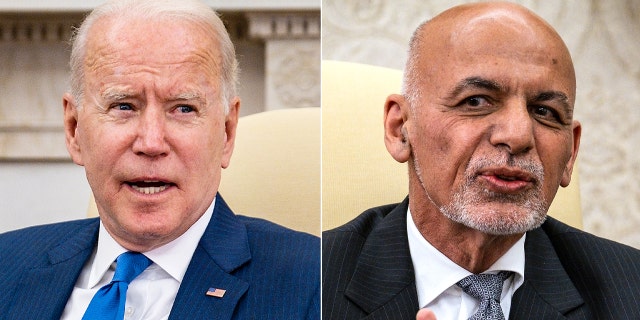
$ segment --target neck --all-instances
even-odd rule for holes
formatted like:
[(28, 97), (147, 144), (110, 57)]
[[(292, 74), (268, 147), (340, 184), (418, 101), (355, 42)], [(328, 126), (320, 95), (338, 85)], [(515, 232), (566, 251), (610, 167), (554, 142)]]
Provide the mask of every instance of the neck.
[(421, 234), (428, 242), (452, 261), (467, 270), (475, 274), (484, 272), (502, 256), (521, 238), (523, 234), (503, 235), (490, 235), (452, 221), (443, 215), (435, 205), (425, 197), (409, 196), (409, 204), (412, 218)]

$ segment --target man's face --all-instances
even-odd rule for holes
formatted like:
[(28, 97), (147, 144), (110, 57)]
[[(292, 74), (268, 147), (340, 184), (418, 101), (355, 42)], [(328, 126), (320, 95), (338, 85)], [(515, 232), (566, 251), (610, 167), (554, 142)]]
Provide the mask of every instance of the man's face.
[(540, 34), (528, 38), (519, 30), (510, 30), (509, 24), (479, 30), (473, 29), (483, 25), (482, 21), (477, 25), (469, 24), (468, 28), (452, 34), (439, 50), (427, 50), (418, 67), (428, 75), (419, 81), (420, 94), (410, 109), (409, 121), (406, 129), (411, 146), (412, 162), (424, 196), (447, 217), (466, 226), (491, 234), (511, 234), (524, 232), (542, 223), (559, 185), (568, 185), (580, 134), (579, 124), (572, 119), (575, 85), (571, 63), (559, 47), (540, 40)]
[(84, 98), (79, 109), (71, 96), (65, 96), (65, 119), (68, 147), (74, 161), (84, 166), (104, 225), (112, 236), (130, 250), (148, 250), (171, 241), (181, 235), (201, 216), (211, 203), (219, 185), (221, 168), (227, 166), (233, 149), (238, 103), (237, 99), (231, 102), (229, 115), (225, 117), (217, 71), (220, 61), (219, 54), (208, 49), (212, 47), (211, 38), (202, 26), (177, 20), (121, 21), (116, 18), (104, 18), (96, 22), (90, 31), (84, 68), (85, 72)]

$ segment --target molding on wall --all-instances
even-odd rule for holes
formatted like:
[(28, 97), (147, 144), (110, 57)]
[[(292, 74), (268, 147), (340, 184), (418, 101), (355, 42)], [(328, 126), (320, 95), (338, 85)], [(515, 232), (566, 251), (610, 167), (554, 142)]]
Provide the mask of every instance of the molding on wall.
[(286, 12), (282, 13), (260, 12), (247, 13), (249, 24), (249, 36), (253, 38), (264, 39), (288, 39), (311, 38), (320, 38), (320, 11), (313, 11), (311, 12)]
[(0, 13), (0, 43), (5, 42), (37, 42), (60, 41), (68, 41), (71, 35), (73, 28), (82, 18), (82, 14), (47, 14), (27, 13), (23, 14), (13, 13)]
[(266, 100), (266, 110), (286, 108), (315, 107), (320, 107), (321, 86), (320, 81), (320, 49), (317, 41), (307, 40), (290, 41), (286, 40), (272, 40), (267, 43), (266, 52), (267, 62)]
[(266, 95), (265, 110), (271, 110), (285, 108), (308, 107), (320, 107), (320, 11), (306, 12), (252, 12), (246, 14), (248, 22), (248, 38), (265, 42), (265, 60), (266, 72), (265, 91)]

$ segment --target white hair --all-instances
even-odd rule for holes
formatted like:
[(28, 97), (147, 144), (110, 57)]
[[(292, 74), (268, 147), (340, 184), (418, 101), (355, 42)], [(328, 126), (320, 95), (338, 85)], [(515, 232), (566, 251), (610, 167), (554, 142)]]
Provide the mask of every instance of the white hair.
[(114, 16), (145, 19), (161, 17), (169, 17), (202, 24), (211, 29), (215, 47), (210, 48), (211, 51), (220, 55), (221, 63), (216, 73), (220, 75), (220, 91), (225, 113), (228, 114), (228, 103), (236, 94), (238, 67), (234, 47), (223, 23), (215, 11), (204, 3), (198, 0), (110, 0), (94, 9), (85, 19), (81, 25), (75, 31), (72, 37), (72, 48), (70, 62), (71, 73), (70, 90), (79, 108), (82, 104), (84, 92), (84, 62), (86, 54), (87, 37), (91, 28), (95, 22), (104, 17)]
[(413, 33), (409, 42), (408, 57), (405, 65), (401, 90), (402, 94), (409, 103), (411, 110), (414, 111), (414, 107), (420, 99), (421, 95), (421, 91), (419, 85), (425, 76), (420, 71), (418, 65), (421, 58), (421, 46), (423, 45), (422, 32), (423, 29), (430, 20), (427, 20), (420, 24)]

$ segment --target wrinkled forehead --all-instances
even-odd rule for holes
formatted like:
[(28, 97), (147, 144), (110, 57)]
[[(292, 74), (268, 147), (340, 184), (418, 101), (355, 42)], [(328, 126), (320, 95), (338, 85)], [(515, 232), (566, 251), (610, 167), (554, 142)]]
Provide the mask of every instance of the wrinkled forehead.
[(221, 57), (212, 32), (208, 29), (206, 25), (184, 19), (172, 19), (168, 17), (158, 17), (143, 19), (137, 19), (133, 17), (115, 17), (107, 16), (96, 21), (89, 32), (84, 63), (85, 68), (88, 72), (103, 67), (116, 67), (121, 64), (154, 66), (155, 65), (179, 65), (185, 63), (190, 63), (200, 68), (210, 76), (217, 78), (218, 71), (221, 63)]

